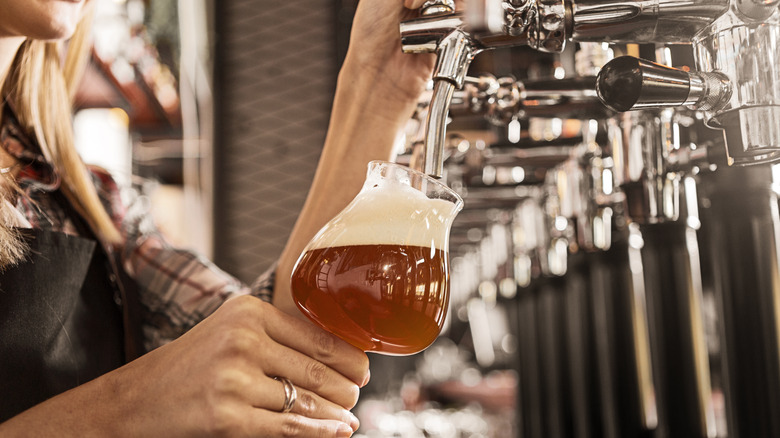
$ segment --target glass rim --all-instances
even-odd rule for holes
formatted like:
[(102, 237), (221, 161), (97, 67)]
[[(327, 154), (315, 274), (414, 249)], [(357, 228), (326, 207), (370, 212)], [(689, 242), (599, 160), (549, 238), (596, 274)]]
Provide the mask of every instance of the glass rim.
[(406, 165), (389, 161), (381, 160), (371, 160), (368, 164), (369, 171), (375, 167), (383, 165), (388, 165), (399, 169), (421, 178), (446, 192), (447, 194), (452, 195), (455, 199), (454, 203), (456, 207), (456, 211), (460, 211), (464, 204), (462, 197), (453, 189), (445, 184), (441, 181), (428, 175), (423, 172), (414, 169)]

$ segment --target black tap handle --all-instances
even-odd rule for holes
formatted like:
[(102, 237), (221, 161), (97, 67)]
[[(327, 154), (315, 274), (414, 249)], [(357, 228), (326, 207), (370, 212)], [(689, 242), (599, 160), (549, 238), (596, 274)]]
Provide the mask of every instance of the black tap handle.
[(597, 77), (596, 88), (599, 98), (607, 107), (620, 112), (634, 109), (647, 108), (672, 107), (687, 104), (691, 89), (691, 78), (688, 72), (630, 56), (622, 56), (612, 60), (603, 67)]

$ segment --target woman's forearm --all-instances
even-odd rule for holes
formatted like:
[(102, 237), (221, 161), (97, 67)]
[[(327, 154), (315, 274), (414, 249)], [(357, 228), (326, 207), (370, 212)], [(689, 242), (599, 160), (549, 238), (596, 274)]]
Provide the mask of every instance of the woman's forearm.
[(64, 438), (102, 436), (123, 437), (129, 431), (125, 420), (128, 414), (118, 407), (121, 405), (120, 394), (112, 375), (106, 375), (57, 396), (27, 410), (0, 425), (0, 436), (5, 437), (55, 436)]

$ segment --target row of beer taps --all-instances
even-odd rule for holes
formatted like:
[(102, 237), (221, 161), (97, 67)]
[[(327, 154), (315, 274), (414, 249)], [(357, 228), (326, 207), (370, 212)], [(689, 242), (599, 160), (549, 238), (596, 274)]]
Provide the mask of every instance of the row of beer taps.
[(778, 128), (776, 124), (760, 122), (777, 120), (777, 100), (780, 96), (780, 76), (775, 62), (780, 15), (777, 1), (743, 0), (651, 0), (647, 1), (493, 0), (468, 0), (464, 12), (454, 11), (454, 1), (432, 0), (425, 4), (420, 18), (401, 23), (402, 49), (408, 53), (435, 52), (437, 56), (430, 116), (426, 133), (426, 167), (433, 176), (441, 173), (441, 148), (446, 128), (446, 116), (455, 91), (464, 88), (469, 67), (475, 56), (485, 50), (516, 46), (527, 46), (545, 52), (561, 52), (568, 41), (581, 42), (691, 44), (696, 70), (675, 69), (649, 60), (619, 57), (600, 73), (597, 89), (606, 106), (619, 111), (643, 108), (676, 107), (686, 105), (702, 111), (707, 125), (726, 131), (728, 156), (736, 165), (777, 161)]
[[(471, 217), (487, 217), (485, 211), (502, 211), (487, 219), (508, 229), (509, 249), (501, 270), (482, 269), (480, 276), (497, 284), (510, 277), (517, 290), (517, 337), (521, 435), (535, 437), (573, 436), (732, 437), (780, 436), (780, 420), (773, 418), (780, 407), (780, 214), (771, 165), (780, 159), (780, 0), (467, 0), (459, 11), (453, 1), (431, 0), (425, 3), (418, 18), (401, 23), (402, 48), (409, 53), (429, 52), (438, 54), (431, 89), (418, 108), (408, 142), (409, 162), (433, 177), (441, 178), (464, 195), (463, 234), (453, 228), (453, 242), (473, 242)], [(470, 72), (473, 59), (486, 50), (511, 50), (518, 47), (574, 58), (564, 73), (524, 80)], [(477, 138), (446, 132), (461, 119), (486, 119), (493, 134)], [(717, 334), (709, 330), (704, 301), (716, 303)], [(707, 339), (717, 337), (716, 350)]]

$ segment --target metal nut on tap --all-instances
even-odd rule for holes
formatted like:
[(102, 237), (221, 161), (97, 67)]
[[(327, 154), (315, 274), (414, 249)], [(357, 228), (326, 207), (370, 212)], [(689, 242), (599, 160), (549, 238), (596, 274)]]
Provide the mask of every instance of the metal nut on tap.
[(533, 23), (529, 32), (529, 45), (535, 49), (544, 52), (556, 53), (563, 51), (567, 39), (566, 30), (566, 6), (564, 0), (537, 0), (535, 6), (532, 10), (532, 15)]
[(424, 16), (440, 15), (441, 14), (451, 13), (455, 11), (455, 0), (430, 0), (425, 2), (422, 6), (420, 10), (421, 15)]

